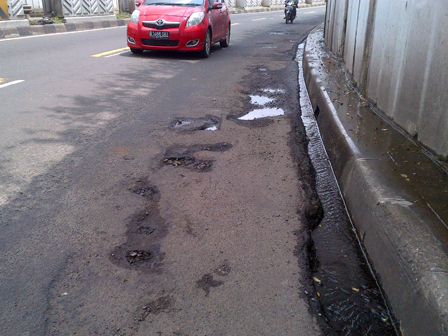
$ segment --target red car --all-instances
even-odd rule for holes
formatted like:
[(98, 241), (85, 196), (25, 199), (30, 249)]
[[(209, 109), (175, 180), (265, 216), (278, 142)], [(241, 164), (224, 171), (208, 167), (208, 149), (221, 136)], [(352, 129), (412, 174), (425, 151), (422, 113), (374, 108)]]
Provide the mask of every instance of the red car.
[(138, 54), (146, 50), (199, 51), (203, 57), (209, 57), (211, 45), (220, 41), (221, 47), (228, 47), (230, 40), (230, 18), (227, 5), (221, 0), (145, 0), (133, 13), (127, 28), (127, 43), (133, 53)]

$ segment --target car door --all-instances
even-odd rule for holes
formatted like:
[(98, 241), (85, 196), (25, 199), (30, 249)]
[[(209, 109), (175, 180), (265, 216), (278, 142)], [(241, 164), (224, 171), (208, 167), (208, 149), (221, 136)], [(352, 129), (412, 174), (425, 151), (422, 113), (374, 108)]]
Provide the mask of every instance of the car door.
[(215, 42), (221, 38), (222, 32), (222, 22), (221, 24), (222, 10), (220, 9), (213, 9), (213, 4), (217, 1), (215, 0), (208, 0), (209, 14), (209, 21), (213, 32), (212, 41)]

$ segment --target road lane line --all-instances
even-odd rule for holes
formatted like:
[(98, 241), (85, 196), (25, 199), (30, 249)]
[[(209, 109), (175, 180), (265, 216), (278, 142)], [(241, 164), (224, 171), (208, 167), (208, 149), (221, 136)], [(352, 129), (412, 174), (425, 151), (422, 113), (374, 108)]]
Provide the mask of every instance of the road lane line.
[(254, 19), (250, 21), (258, 21), (267, 19), (265, 18), (260, 18), (258, 19)]
[(0, 84), (4, 82), (6, 79), (4, 78), (0, 78)]
[(96, 58), (113, 54), (118, 53), (122, 51), (126, 51), (129, 50), (129, 47), (124, 47), (126, 48), (122, 48), (109, 51), (93, 55), (90, 56)]
[(120, 55), (129, 51), (130, 50), (127, 50), (114, 54), (103, 57), (106, 58), (117, 56)]
[(235, 25), (239, 25), (241, 23), (233, 23), (230, 25), (234, 26)]
[(18, 84), (22, 82), (24, 82), (24, 80), (17, 80), (15, 81), (14, 81), (0, 85), (0, 89), (11, 85)]

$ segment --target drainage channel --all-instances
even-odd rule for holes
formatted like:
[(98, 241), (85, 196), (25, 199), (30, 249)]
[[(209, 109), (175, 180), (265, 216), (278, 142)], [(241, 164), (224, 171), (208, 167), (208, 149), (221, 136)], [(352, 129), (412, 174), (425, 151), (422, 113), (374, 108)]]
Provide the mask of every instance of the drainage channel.
[(336, 335), (399, 335), (398, 331), (381, 289), (367, 260), (365, 252), (360, 244), (354, 227), (348, 215), (335, 177), (321, 138), (318, 127), (308, 95), (303, 75), (302, 60), (304, 44), (298, 46), (297, 58), (299, 73), (300, 102), (302, 113), (302, 118), (309, 140), (308, 151), (316, 173), (316, 189), (324, 211), (324, 217), (317, 227), (312, 229), (311, 238), (313, 242), (310, 253), (310, 269), (317, 297), (321, 310), (320, 314), (324, 316), (327, 325)]

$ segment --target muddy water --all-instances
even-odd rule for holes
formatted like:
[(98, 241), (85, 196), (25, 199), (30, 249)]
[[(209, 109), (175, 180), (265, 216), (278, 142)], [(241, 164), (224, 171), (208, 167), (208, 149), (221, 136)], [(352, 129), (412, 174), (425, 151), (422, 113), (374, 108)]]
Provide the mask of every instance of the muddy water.
[(321, 308), (321, 312), (330, 328), (336, 335), (398, 335), (397, 331), (383, 295), (371, 270), (348, 215), (322, 141), (306, 89), (303, 77), (302, 66), (303, 45), (300, 45), (298, 51), (300, 98), (302, 117), (309, 140), (308, 150), (316, 173), (316, 184), (317, 192), (323, 207), (324, 217), (317, 227), (313, 228), (311, 236), (313, 243), (310, 253), (310, 262), (312, 275), (317, 297)]

